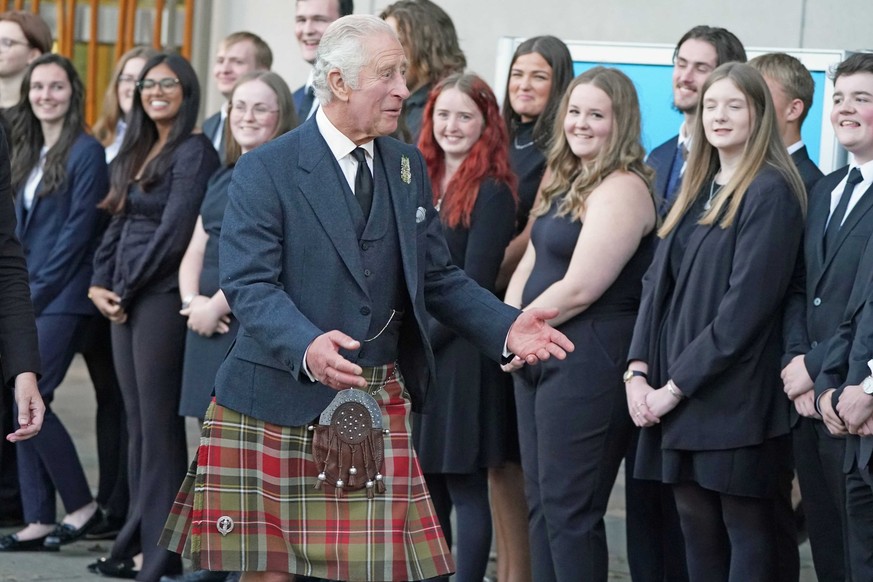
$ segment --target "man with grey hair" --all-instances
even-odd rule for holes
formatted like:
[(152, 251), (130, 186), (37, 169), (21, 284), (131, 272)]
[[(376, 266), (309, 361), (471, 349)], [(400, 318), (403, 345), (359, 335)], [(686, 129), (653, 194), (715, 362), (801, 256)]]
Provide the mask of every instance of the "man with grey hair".
[(436, 389), (433, 358), (425, 326), (428, 313), (469, 340), (496, 361), (508, 362), (507, 369), (565, 355), (573, 344), (545, 322), (558, 315), (557, 309), (530, 309), (522, 313), (500, 302), (451, 264), (424, 162), (419, 150), (386, 136), (394, 132), (406, 96), (404, 51), (392, 29), (377, 17), (358, 15), (337, 19), (322, 36), (315, 65), (314, 85), (323, 106), (302, 126), (242, 157), (234, 170), (220, 245), (222, 287), (242, 329), (215, 379), (215, 403), (207, 410), (198, 458), (175, 503), (161, 543), (176, 551), (188, 550), (196, 566), (244, 572), (243, 581), (291, 580), (294, 574), (341, 580), (420, 580), (450, 574), (454, 567), (410, 442), (409, 411), (426, 408), (428, 388)]

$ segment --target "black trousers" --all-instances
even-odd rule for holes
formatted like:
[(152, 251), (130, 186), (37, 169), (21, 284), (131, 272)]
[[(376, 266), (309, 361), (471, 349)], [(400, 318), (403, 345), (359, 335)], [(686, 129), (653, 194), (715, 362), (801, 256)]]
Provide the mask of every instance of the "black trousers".
[(853, 580), (860, 581), (873, 580), (873, 478), (869, 466), (859, 468), (856, 463), (853, 468), (846, 476), (846, 491), (847, 529), (848, 533), (847, 544), (849, 551), (851, 576)]
[(814, 419), (800, 418), (792, 433), (795, 464), (798, 476), (814, 566), (819, 582), (843, 582), (847, 579), (849, 558), (848, 549), (844, 541), (846, 537), (846, 484), (843, 468), (845, 449), (845, 439), (831, 437), (823, 423)]
[(111, 326), (112, 345), (116, 371), (124, 400), (129, 440), (128, 458), (130, 499), (130, 510), (126, 521), (111, 551), (112, 558), (129, 558), (142, 551), (144, 558), (140, 580), (158, 580), (161, 576), (182, 573), (181, 556), (156, 546), (170, 509), (186, 472), (187, 458), (184, 419), (178, 415), (186, 322), (179, 312), (179, 296), (173, 292), (140, 296), (130, 308), (127, 323)]
[(627, 347), (624, 338), (628, 337), (634, 321), (633, 317), (614, 320), (597, 320), (598, 335), (606, 345), (615, 347), (615, 361), (602, 350), (584, 346), (586, 339), (591, 342), (591, 321), (582, 320), (563, 325), (562, 329), (577, 345), (564, 361), (549, 360), (534, 367), (525, 368), (514, 374), (519, 436), (528, 507), (532, 574), (536, 582), (605, 582), (608, 576), (608, 555), (604, 519), (609, 497), (621, 462), (627, 448), (633, 425), (627, 411), (625, 392), (621, 377)]
[(124, 406), (119, 384), (115, 373), (111, 346), (110, 321), (98, 315), (89, 318), (85, 324), (77, 348), (84, 358), (95, 392), (97, 406), (96, 417), (96, 433), (99, 479), (96, 500), (110, 517), (123, 520), (127, 514), (129, 502), (127, 475), (127, 453), (128, 441)]

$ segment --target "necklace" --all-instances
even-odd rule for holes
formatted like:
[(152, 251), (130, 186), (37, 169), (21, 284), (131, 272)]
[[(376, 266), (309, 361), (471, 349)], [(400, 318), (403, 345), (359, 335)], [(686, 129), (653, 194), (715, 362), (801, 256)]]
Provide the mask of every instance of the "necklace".
[(533, 139), (528, 143), (523, 144), (519, 144), (518, 138), (517, 134), (514, 138), (514, 148), (517, 150), (521, 150), (525, 149), (534, 145), (534, 141)]
[(708, 199), (704, 206), (704, 211), (709, 211), (712, 205), (712, 201), (715, 195), (722, 189), (720, 185), (717, 191), (715, 188), (716, 182), (714, 178), (711, 184)]

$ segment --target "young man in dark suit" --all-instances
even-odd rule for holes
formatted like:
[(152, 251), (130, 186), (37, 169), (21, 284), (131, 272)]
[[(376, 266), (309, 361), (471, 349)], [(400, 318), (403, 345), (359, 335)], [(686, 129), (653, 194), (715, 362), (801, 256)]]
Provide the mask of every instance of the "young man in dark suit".
[[(349, 15), (354, 12), (353, 0), (297, 0), (296, 4), (295, 25), (295, 36), (298, 42), (303, 59), (311, 65), (315, 63), (317, 50), (322, 36), (329, 25), (338, 18)], [(313, 75), (311, 71), (305, 84), (295, 90), (293, 94), (294, 103), (300, 122), (308, 119), (314, 112), (318, 105), (313, 86)]]
[[(819, 581), (844, 580), (849, 575), (845, 502), (845, 480), (841, 474), (846, 444), (840, 435), (842, 423), (835, 413), (830, 398), (822, 398), (822, 390), (814, 391), (814, 381), (823, 369), (823, 362), (830, 347), (837, 339), (837, 330), (842, 321), (865, 245), (873, 232), (873, 106), (873, 55), (854, 55), (839, 65), (834, 76), (835, 89), (831, 121), (838, 140), (854, 157), (853, 163), (821, 179), (810, 193), (804, 251), (806, 274), (805, 289), (793, 295), (786, 312), (786, 357), (782, 377), (786, 394), (794, 401), (796, 410), (812, 421), (800, 423), (795, 430), (795, 456), (800, 477), (815, 568)], [(809, 476), (817, 488), (804, 487), (804, 475)]]
[[(271, 49), (262, 38), (251, 32), (241, 31), (228, 35), (220, 44), (212, 72), (218, 89), (226, 102), (238, 78), (247, 73), (256, 70), (271, 70), (273, 58)], [(228, 109), (225, 101), (219, 111), (206, 119), (203, 123), (203, 132), (212, 142), (223, 163), (225, 158), (225, 138)]]
[(647, 161), (656, 172), (654, 190), (661, 215), (665, 216), (678, 192), (685, 163), (685, 156), (690, 143), (687, 131), (692, 125), (700, 96), (698, 92), (713, 70), (722, 64), (733, 61), (746, 62), (744, 46), (734, 34), (723, 28), (699, 25), (686, 32), (678, 42), (673, 57), (673, 108), (682, 113), (684, 118), (678, 134), (657, 147), (650, 152)]
[[(751, 59), (748, 63), (761, 72), (769, 89), (774, 105), (780, 136), (800, 174), (807, 192), (811, 191), (816, 182), (824, 176), (810, 158), (801, 138), (801, 127), (812, 104), (815, 86), (812, 76), (803, 64), (793, 56), (783, 53), (770, 53)], [(799, 561), (797, 523), (793, 507), (792, 494), (794, 472), (794, 461), (784, 465), (785, 473), (780, 481), (778, 514), (774, 517), (780, 534), (777, 538), (781, 581), (796, 581), (799, 577)], [(806, 491), (815, 491), (814, 481), (817, 475), (809, 475), (804, 462), (800, 461)], [(802, 258), (798, 258), (797, 285), (802, 285), (803, 276)], [(812, 492), (804, 507), (817, 501)], [(799, 415), (792, 413), (792, 426), (797, 426)], [(794, 453), (790, 450), (785, 453), (794, 458)], [(797, 447), (805, 446), (801, 441)]]

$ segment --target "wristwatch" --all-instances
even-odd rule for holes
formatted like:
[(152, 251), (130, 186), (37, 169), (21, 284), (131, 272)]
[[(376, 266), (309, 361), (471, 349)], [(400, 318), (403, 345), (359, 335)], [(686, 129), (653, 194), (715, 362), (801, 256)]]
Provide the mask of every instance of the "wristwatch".
[(627, 383), (635, 377), (642, 377), (648, 381), (647, 373), (637, 370), (633, 370), (629, 369), (624, 372), (623, 377), (623, 382)]
[(873, 395), (873, 359), (870, 359), (867, 364), (871, 371), (871, 376), (866, 377), (862, 382), (861, 386), (865, 394)]

